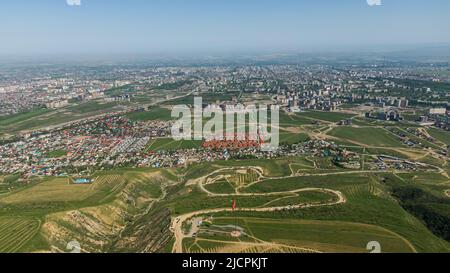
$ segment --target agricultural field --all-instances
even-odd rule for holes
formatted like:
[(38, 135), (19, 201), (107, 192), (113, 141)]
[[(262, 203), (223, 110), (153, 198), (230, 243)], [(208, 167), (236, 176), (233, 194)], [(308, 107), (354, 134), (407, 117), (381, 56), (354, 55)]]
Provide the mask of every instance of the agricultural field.
[(94, 192), (89, 185), (77, 185), (71, 184), (69, 178), (52, 178), (42, 182), (35, 186), (24, 189), (0, 199), (0, 202), (8, 204), (25, 203), (35, 203), (44, 201), (48, 202), (69, 201), (80, 201), (85, 199), (92, 195)]
[(0, 217), (0, 253), (12, 253), (20, 251), (29, 241), (33, 237), (38, 233), (40, 226), (40, 221), (36, 219), (32, 218), (18, 217)]
[[(95, 252), (104, 251), (106, 246), (111, 243), (113, 238), (117, 238), (119, 232), (127, 226), (127, 221), (135, 217), (139, 218), (144, 211), (156, 200), (164, 195), (162, 187), (173, 182), (168, 172), (160, 172), (150, 169), (132, 170), (122, 169), (124, 170), (106, 171), (100, 172), (93, 177), (93, 182), (89, 184), (74, 184), (72, 178), (52, 178), (46, 179), (34, 185), (0, 196), (0, 252), (20, 252), (49, 251), (64, 252), (66, 245), (70, 240), (77, 239), (82, 242), (87, 252)], [(142, 230), (141, 226), (135, 228)]]
[(257, 170), (251, 169), (245, 169), (243, 170), (237, 170), (231, 173), (226, 179), (229, 183), (235, 187), (233, 188), (239, 188), (244, 187), (251, 183), (258, 181), (260, 179), (260, 175)]

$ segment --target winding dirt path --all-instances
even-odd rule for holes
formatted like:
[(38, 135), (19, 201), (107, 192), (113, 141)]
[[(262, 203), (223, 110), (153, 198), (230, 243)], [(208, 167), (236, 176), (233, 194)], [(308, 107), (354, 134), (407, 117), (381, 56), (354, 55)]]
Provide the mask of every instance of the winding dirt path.
[[(242, 193), (238, 191), (235, 193), (215, 193), (210, 191), (205, 188), (205, 184), (208, 182), (215, 181), (215, 179), (207, 180), (211, 177), (223, 171), (241, 169), (238, 167), (227, 167), (216, 170), (211, 173), (190, 181), (185, 185), (198, 185), (199, 189), (211, 197), (224, 197), (255, 196), (272, 196), (292, 194), (295, 195), (302, 192), (319, 191), (331, 194), (338, 197), (327, 203), (306, 203), (294, 205), (267, 207), (238, 208), (234, 211), (243, 212), (271, 212), (276, 211), (301, 209), (314, 207), (331, 206), (342, 204), (348, 202), (342, 192), (335, 190), (323, 188), (314, 188), (312, 187), (280, 192), (260, 193)], [(217, 208), (205, 209), (187, 213), (172, 219), (172, 223), (170, 229), (174, 234), (175, 240), (172, 250), (173, 253), (183, 253), (183, 239), (191, 237), (192, 234), (185, 235), (182, 229), (183, 223), (188, 220), (201, 215), (218, 213), (223, 212), (231, 212), (234, 210), (230, 207), (228, 208)], [(262, 168), (258, 167), (250, 167), (250, 168), (256, 169), (260, 176), (258, 180), (245, 186), (248, 187), (252, 185), (264, 181), (286, 178), (308, 176), (319, 176), (338, 175), (351, 174), (374, 173), (383, 173), (387, 171), (372, 171), (368, 170), (337, 172), (297, 175), (293, 175), (282, 177), (264, 177)], [(446, 192), (450, 197), (450, 189)]]
[[(294, 193), (310, 191), (321, 191), (330, 193), (335, 195), (338, 197), (337, 200), (328, 203), (322, 204), (302, 204), (287, 206), (281, 206), (261, 208), (238, 208), (234, 211), (245, 212), (270, 212), (284, 210), (290, 210), (324, 206), (332, 206), (344, 203), (347, 201), (343, 194), (339, 191), (329, 189), (317, 188), (305, 188), (292, 191), (252, 194), (220, 194), (214, 196), (242, 196), (273, 195), (277, 195), (285, 193)], [(200, 210), (184, 214), (172, 220), (171, 231), (174, 232), (175, 240), (172, 251), (174, 253), (183, 253), (183, 244), (182, 246), (183, 239), (189, 237), (183, 233), (182, 228), (183, 223), (187, 220), (194, 217), (199, 215), (216, 213), (223, 212), (231, 212), (234, 210), (230, 207), (231, 208), (222, 208), (208, 209)]]

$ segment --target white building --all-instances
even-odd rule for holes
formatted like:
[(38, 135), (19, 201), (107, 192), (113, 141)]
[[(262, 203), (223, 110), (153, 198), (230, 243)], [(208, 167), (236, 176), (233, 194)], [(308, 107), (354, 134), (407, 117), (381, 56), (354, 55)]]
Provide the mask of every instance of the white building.
[(445, 115), (446, 113), (446, 108), (432, 108), (429, 110), (429, 114), (432, 115)]

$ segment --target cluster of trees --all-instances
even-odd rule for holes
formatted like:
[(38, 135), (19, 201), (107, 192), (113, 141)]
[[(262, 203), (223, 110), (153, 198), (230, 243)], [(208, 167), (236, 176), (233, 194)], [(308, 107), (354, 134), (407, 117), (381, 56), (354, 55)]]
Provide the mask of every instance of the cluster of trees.
[(393, 194), (400, 202), (403, 208), (424, 222), (431, 231), (438, 236), (450, 242), (450, 217), (443, 212), (445, 211), (437, 209), (442, 206), (445, 208), (446, 206), (450, 205), (450, 201), (447, 199), (437, 197), (419, 188), (411, 186), (404, 186), (400, 187), (393, 188)]

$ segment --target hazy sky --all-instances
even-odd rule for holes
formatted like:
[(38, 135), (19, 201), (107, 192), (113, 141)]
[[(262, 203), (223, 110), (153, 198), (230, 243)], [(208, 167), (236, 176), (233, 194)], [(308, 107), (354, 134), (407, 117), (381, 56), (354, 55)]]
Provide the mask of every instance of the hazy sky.
[(450, 0), (380, 0), (364, 0), (2, 0), (0, 11), (0, 55), (64, 53), (144, 53), (201, 50), (221, 51), (244, 50), (291, 50), (323, 48), (330, 49), (351, 46), (366, 46), (441, 43), (450, 43)]

